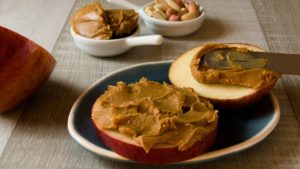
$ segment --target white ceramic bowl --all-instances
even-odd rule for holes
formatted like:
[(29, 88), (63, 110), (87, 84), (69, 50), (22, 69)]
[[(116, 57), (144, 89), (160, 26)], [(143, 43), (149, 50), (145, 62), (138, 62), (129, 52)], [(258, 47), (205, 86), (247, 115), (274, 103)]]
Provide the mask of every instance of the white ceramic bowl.
[(109, 57), (121, 54), (136, 46), (149, 45), (158, 45), (162, 44), (163, 40), (163, 36), (159, 35), (137, 36), (140, 34), (140, 30), (139, 25), (137, 29), (131, 36), (130, 36), (123, 38), (118, 39), (102, 40), (83, 37), (75, 32), (72, 27), (71, 27), (70, 31), (73, 39), (77, 47), (86, 53), (93, 56), (100, 57)]
[(201, 26), (202, 25), (206, 15), (206, 13), (203, 7), (199, 6), (200, 11), (201, 15), (194, 19), (186, 21), (166, 21), (157, 19), (147, 15), (145, 12), (145, 8), (150, 5), (154, 5), (154, 2), (149, 3), (142, 7), (140, 7), (126, 0), (107, 0), (108, 2), (123, 6), (127, 8), (131, 8), (138, 12), (141, 17), (143, 20), (147, 28), (156, 33), (169, 37), (179, 37), (191, 34), (198, 30)]
[(174, 37), (178, 37), (188, 35), (195, 32), (196, 31), (200, 28), (205, 18), (205, 12), (203, 7), (201, 6), (199, 7), (201, 14), (201, 15), (194, 19), (185, 21), (169, 21), (161, 20), (148, 16), (145, 12), (145, 8), (150, 5), (155, 4), (153, 3), (149, 3), (140, 10), (139, 14), (143, 19), (146, 26), (152, 31), (156, 33), (162, 34), (163, 36)]

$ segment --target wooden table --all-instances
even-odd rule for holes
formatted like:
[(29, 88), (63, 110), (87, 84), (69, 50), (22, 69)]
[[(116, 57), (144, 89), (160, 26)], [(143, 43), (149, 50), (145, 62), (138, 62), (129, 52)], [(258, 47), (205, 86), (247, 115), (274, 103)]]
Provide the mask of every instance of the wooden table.
[[(30, 0), (24, 1), (18, 0), (12, 1), (0, 0), (0, 25), (10, 28), (30, 38), (43, 46), (53, 54), (58, 62), (56, 68), (48, 82), (32, 97), (24, 104), (15, 110), (5, 114), (0, 114), (0, 169), (10, 168), (35, 169), (72, 168), (72, 169), (95, 168), (171, 168), (166, 166), (147, 166), (136, 164), (129, 164), (114, 162), (99, 157), (87, 151), (72, 140), (67, 131), (67, 119), (71, 106), (84, 89), (97, 79), (110, 72), (129, 65), (145, 62), (173, 59), (187, 50), (205, 42), (241, 42), (255, 44), (275, 52), (300, 53), (300, 1), (296, 0), (283, 1), (279, 0), (205, 0), (199, 1), (206, 9), (208, 15), (204, 24), (198, 32), (182, 38), (166, 38), (163, 46), (149, 47), (138, 47), (118, 57), (103, 59), (88, 56), (75, 47), (69, 32), (69, 18), (76, 9), (94, 0), (50, 0)], [(270, 168), (274, 169), (281, 168), (300, 168), (300, 80), (299, 76), (284, 75), (273, 90), (279, 101), (282, 114), (279, 124), (269, 137), (259, 144), (252, 148), (235, 155), (209, 162), (187, 166), (179, 166), (179, 168), (227, 168), (231, 169), (246, 168)], [(154, 34), (142, 26), (143, 34)], [(116, 7), (101, 1), (107, 8)], [(140, 6), (148, 0), (136, 1)]]

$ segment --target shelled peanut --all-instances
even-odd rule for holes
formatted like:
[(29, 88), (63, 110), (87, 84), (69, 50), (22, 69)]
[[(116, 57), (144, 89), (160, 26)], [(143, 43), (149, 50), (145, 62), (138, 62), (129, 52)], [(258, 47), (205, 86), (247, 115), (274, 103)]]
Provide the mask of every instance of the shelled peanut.
[(145, 12), (147, 15), (157, 19), (169, 21), (184, 21), (193, 19), (199, 16), (200, 16), (201, 12), (199, 9), (199, 5), (193, 0), (155, 0), (153, 5), (150, 5), (145, 8)]

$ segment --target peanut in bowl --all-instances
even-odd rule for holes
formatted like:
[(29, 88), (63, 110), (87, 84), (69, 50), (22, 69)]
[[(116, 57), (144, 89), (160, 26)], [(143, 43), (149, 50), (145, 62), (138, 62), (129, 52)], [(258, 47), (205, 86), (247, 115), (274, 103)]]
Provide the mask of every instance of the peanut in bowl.
[(173, 37), (178, 37), (188, 35), (198, 30), (201, 26), (202, 25), (205, 18), (205, 13), (206, 15), (204, 8), (201, 6), (199, 6), (200, 14), (198, 17), (188, 20), (175, 21), (163, 20), (157, 19), (148, 15), (146, 11), (147, 6), (154, 5), (154, 3), (149, 3), (141, 10), (139, 14), (143, 19), (145, 24), (148, 28), (154, 32), (161, 34), (164, 36)]

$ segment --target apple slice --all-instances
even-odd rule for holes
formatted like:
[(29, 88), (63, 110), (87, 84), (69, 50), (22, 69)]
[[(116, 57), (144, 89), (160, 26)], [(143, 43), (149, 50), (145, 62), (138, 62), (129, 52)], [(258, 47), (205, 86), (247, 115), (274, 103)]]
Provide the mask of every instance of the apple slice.
[[(190, 66), (194, 56), (198, 55), (201, 50), (205, 48), (205, 44), (188, 51), (174, 60), (170, 67), (169, 72), (169, 78), (172, 84), (178, 87), (189, 87), (193, 88), (195, 92), (201, 96), (210, 100), (217, 109), (235, 110), (240, 109), (255, 103), (267, 94), (268, 94), (273, 87), (277, 81), (273, 81), (265, 85), (260, 88), (252, 88), (234, 85), (216, 84), (211, 84), (201, 83), (195, 80), (192, 74)], [(230, 47), (242, 48), (246, 48), (253, 51), (265, 51), (258, 47), (252, 45), (246, 44), (224, 44)]]
[(41, 47), (25, 37), (16, 33), (5, 28), (0, 26), (0, 93), (0, 113), (9, 111), (14, 108), (27, 98), (42, 85), (49, 77), (55, 67), (56, 61), (51, 54)]
[(190, 89), (181, 89), (165, 83), (161, 83), (141, 78), (138, 82), (127, 84), (124, 82), (117, 82), (116, 86), (109, 85), (107, 90), (103, 92), (93, 105), (91, 115), (92, 120), (97, 132), (97, 134), (101, 142), (115, 152), (129, 159), (142, 163), (157, 164), (168, 163), (186, 160), (197, 156), (208, 150), (215, 143), (218, 120), (217, 112), (213, 107), (211, 103), (205, 99), (201, 98), (194, 92)]
[(104, 130), (99, 126), (97, 126), (97, 121), (96, 123), (93, 119), (93, 123), (95, 127), (97, 135), (103, 144), (115, 152), (124, 157), (138, 162), (148, 164), (159, 164), (177, 162), (185, 160), (190, 159), (204, 153), (205, 152), (212, 147), (215, 142), (216, 138), (216, 130), (213, 130), (204, 137), (206, 138), (196, 143), (191, 147), (184, 151), (179, 151), (177, 147), (173, 147), (165, 145), (163, 146), (156, 146), (150, 149), (150, 150), (147, 154), (144, 149), (134, 141), (134, 140), (127, 136), (118, 132), (111, 130)]

